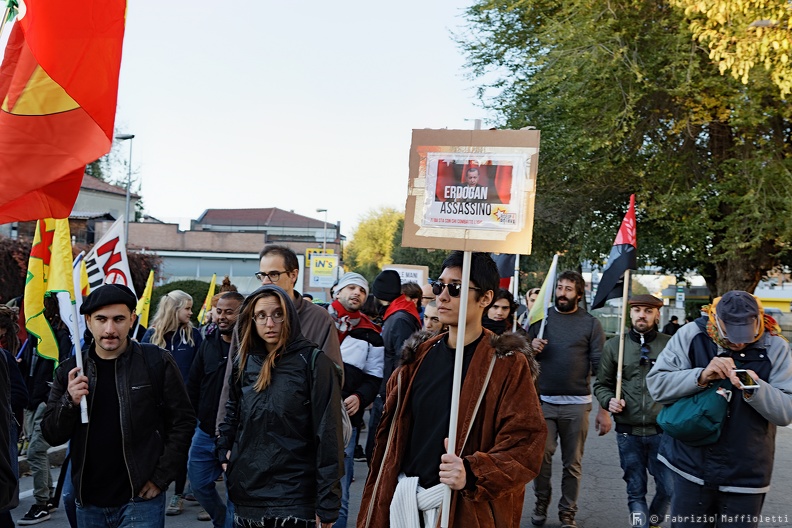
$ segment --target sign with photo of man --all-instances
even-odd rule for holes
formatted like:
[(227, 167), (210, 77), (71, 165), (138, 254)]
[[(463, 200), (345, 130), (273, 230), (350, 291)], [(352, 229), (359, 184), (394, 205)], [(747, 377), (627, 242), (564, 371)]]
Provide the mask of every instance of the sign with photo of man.
[(410, 159), (410, 178), (403, 239), (403, 246), (521, 254), (530, 253), (539, 145), (539, 132), (535, 130), (414, 130)]

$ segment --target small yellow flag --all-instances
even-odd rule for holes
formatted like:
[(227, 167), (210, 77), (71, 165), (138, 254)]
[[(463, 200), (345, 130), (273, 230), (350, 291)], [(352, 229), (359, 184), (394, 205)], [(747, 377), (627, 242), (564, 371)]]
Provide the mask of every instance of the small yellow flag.
[(154, 277), (154, 270), (151, 270), (146, 283), (144, 291), (138, 302), (136, 309), (136, 313), (138, 316), (139, 325), (147, 328), (149, 319), (150, 305), (152, 296)]
[(216, 285), (216, 274), (213, 274), (208, 292), (205, 300), (199, 313), (198, 317), (198, 321), (199, 325), (205, 324), (206, 315), (211, 309), (211, 301), (215, 291)]

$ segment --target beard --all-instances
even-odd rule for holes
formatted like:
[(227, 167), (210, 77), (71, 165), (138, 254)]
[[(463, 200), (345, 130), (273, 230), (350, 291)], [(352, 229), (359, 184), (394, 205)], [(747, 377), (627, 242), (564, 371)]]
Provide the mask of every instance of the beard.
[(555, 307), (559, 312), (566, 313), (572, 312), (576, 309), (577, 305), (577, 300), (575, 299), (570, 300), (570, 299), (563, 297), (557, 297), (555, 300)]

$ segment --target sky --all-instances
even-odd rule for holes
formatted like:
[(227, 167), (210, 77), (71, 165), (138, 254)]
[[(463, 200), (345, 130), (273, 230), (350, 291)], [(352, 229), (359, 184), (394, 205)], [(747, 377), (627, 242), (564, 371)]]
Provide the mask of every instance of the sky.
[[(355, 0), (336, 2), (279, 2), (246, 0), (227, 3), (175, 0), (130, 0), (121, 69), (116, 131), (135, 135), (132, 147), (132, 166), (140, 183), (146, 212), (159, 219), (184, 222), (199, 217), (205, 209), (276, 207), (323, 220), (317, 208), (327, 209), (328, 222), (341, 222), (341, 233), (349, 238), (361, 215), (382, 205), (404, 211), (408, 177), (408, 156), (412, 129), (430, 128), (472, 129), (476, 120), (488, 117), (477, 101), (475, 83), (466, 78), (463, 55), (452, 35), (465, 33), (463, 11), (472, 0), (374, 2)], [(122, 160), (129, 156), (128, 142), (115, 147)]]

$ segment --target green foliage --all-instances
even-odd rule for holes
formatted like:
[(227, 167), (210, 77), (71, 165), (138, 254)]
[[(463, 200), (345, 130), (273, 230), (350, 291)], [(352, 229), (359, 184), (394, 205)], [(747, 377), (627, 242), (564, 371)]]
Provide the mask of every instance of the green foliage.
[(106, 156), (93, 161), (85, 166), (85, 173), (98, 179), (102, 181), (107, 181), (109, 174), (110, 170), (107, 164), (107, 158)]
[[(192, 296), (193, 300), (193, 305), (192, 309), (193, 315), (192, 319), (194, 324), (197, 324), (197, 316), (200, 311), (209, 289), (211, 283), (197, 280), (183, 280), (168, 283), (154, 288), (152, 293), (151, 310), (150, 318), (153, 318), (161, 298), (170, 292), (176, 290), (181, 290)], [(216, 290), (220, 287), (217, 285)]]
[(352, 236), (352, 240), (347, 243), (344, 252), (344, 261), (348, 269), (360, 273), (370, 281), (377, 275), (384, 265), (394, 262), (391, 257), (394, 247), (394, 234), (404, 214), (392, 208), (383, 207), (378, 209), (368, 211), (361, 220)]
[(559, 251), (564, 257), (563, 267), (587, 259), (600, 263), (607, 255), (632, 192), (637, 195), (639, 265), (654, 264), (676, 274), (696, 270), (704, 276), (713, 294), (736, 288), (752, 291), (761, 277), (788, 253), (787, 242), (792, 236), (792, 114), (768, 76), (755, 69), (749, 86), (720, 74), (707, 52), (696, 45), (681, 12), (663, 3), (628, 0), (619, 1), (482, 0), (466, 11), (470, 27), (461, 41), (473, 76), (483, 80), (480, 94), (502, 127), (515, 128), (531, 125), (542, 131), (542, 146), (538, 178), (533, 253), (543, 259)]

